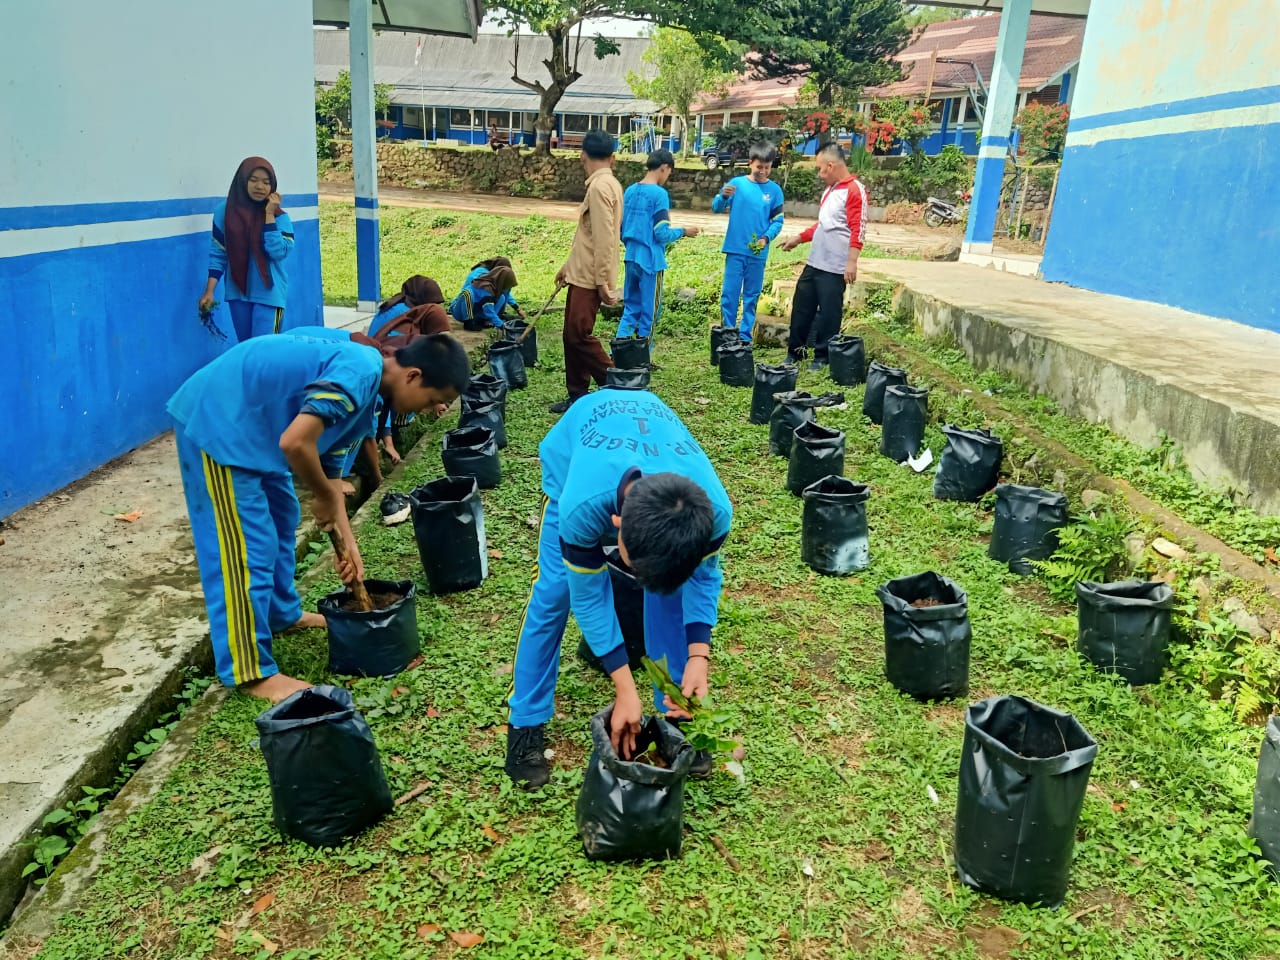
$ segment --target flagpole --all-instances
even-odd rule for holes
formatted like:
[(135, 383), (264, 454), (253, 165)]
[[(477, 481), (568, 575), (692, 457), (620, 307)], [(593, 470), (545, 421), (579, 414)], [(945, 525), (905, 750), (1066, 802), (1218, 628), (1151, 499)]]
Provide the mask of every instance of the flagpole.
[[(419, 75), (420, 85), (420, 104), (422, 131), (423, 144), (424, 150), (427, 145), (427, 133), (425, 109), (425, 85), (420, 73)], [(422, 47), (422, 36), (419, 34), (415, 52), (415, 69), (420, 70), (420, 62)]]

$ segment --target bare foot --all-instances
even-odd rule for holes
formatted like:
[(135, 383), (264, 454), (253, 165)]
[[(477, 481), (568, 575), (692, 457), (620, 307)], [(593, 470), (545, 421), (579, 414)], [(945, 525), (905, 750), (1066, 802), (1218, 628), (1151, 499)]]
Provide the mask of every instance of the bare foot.
[(240, 685), (238, 689), (250, 695), (270, 700), (273, 704), (279, 703), (295, 693), (310, 688), (312, 684), (286, 675), (278, 673), (265, 678)]
[(322, 615), (312, 612), (303, 612), (299, 620), (282, 632), (292, 632), (304, 629), (323, 629), (327, 628), (327, 621)]
[(346, 480), (340, 480), (340, 487), (341, 493), (345, 496), (350, 496), (354, 495), (356, 491), (354, 485), (350, 482)]

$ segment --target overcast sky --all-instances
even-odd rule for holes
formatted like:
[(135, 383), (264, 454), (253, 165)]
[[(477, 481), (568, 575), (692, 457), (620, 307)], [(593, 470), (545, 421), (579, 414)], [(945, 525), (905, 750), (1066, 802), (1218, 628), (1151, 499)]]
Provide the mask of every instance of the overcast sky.
[[(601, 18), (584, 22), (582, 31), (584, 36), (600, 34), (611, 37), (642, 37), (651, 26), (648, 24), (634, 21), (605, 18)], [(487, 17), (480, 27), (481, 32), (505, 32), (506, 28), (495, 23), (491, 17)]]

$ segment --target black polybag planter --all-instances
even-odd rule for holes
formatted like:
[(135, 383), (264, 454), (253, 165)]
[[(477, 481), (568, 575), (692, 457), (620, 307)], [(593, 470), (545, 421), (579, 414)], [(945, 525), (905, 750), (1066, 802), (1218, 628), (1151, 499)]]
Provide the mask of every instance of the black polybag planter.
[(866, 568), (869, 564), (869, 542), (866, 507), (870, 491), (869, 486), (835, 475), (825, 477), (804, 488), (802, 495), (804, 502), (802, 518), (802, 561), (815, 571), (827, 575), (844, 575)]
[(1252, 816), (1248, 826), (1248, 835), (1256, 840), (1263, 856), (1271, 863), (1273, 873), (1280, 873), (1280, 718), (1272, 717), (1268, 722), (1260, 752), (1253, 801)]
[(402, 671), (421, 651), (416, 619), (415, 600), (416, 591), (412, 581), (370, 580), (363, 581), (370, 594), (397, 594), (401, 599), (387, 607), (371, 611), (343, 610), (342, 606), (353, 598), (347, 588), (331, 594), (319, 600), (318, 610), (326, 619), (329, 642), (328, 671), (339, 674), (372, 677), (390, 677)]
[(1020, 697), (1002, 695), (968, 706), (960, 771), (955, 833), (956, 870), (965, 885), (1003, 899), (1052, 907), (1060, 906), (1067, 891), (1076, 827), (1098, 745), (1072, 716)]
[(591, 721), (593, 750), (576, 805), (576, 825), (587, 858), (594, 861), (619, 860), (670, 859), (681, 855), (684, 789), (693, 751), (677, 727), (658, 717), (646, 718), (636, 739), (636, 754), (654, 744), (668, 769), (622, 760), (613, 749), (608, 732), (612, 706), (594, 716)]
[(651, 343), (649, 338), (614, 338), (610, 343), (613, 366), (619, 369), (632, 370), (638, 368), (643, 368), (647, 369), (650, 362), (650, 349)]
[(881, 454), (901, 463), (917, 455), (923, 442), (928, 406), (928, 390), (904, 384), (894, 384), (885, 389), (882, 404), (882, 432), (879, 450)]
[(789, 458), (794, 440), (794, 430), (805, 423), (816, 422), (815, 408), (819, 400), (805, 391), (792, 391), (773, 395), (774, 406), (769, 419), (770, 429), (769, 450), (775, 455)]
[(509, 389), (522, 389), (528, 386), (527, 372), (521, 346), (510, 340), (500, 340), (491, 344), (488, 349), (489, 366), (493, 374), (505, 381)]
[(1068, 523), (1068, 503), (1065, 494), (1040, 488), (1013, 484), (1000, 484), (995, 489), (994, 524), (988, 554), (994, 560), (1006, 562), (1012, 572), (1026, 576), (1034, 572), (1030, 561), (1048, 559), (1058, 547), (1057, 530)]
[(719, 325), (713, 325), (710, 329), (710, 364), (718, 367), (721, 347), (724, 345), (742, 341), (737, 328), (730, 328)]
[(355, 710), (351, 694), (342, 687), (322, 685), (304, 689), (265, 711), (256, 719), (259, 741), (269, 774), (274, 822), (282, 834), (316, 847), (335, 846), (381, 820), (394, 807), (373, 736), (363, 717)]
[(935, 477), (933, 492), (936, 499), (974, 502), (996, 485), (1003, 452), (1002, 441), (988, 430), (982, 429), (968, 430), (949, 425), (942, 428), (946, 441)]
[(650, 370), (646, 367), (631, 369), (621, 369), (614, 367), (607, 368), (605, 386), (624, 389), (643, 390), (648, 388), (650, 381)]
[(825, 477), (843, 475), (845, 448), (845, 434), (841, 431), (821, 426), (815, 422), (802, 424), (794, 430), (792, 447), (786, 484), (788, 490), (797, 496), (801, 495), (805, 488)]
[(475, 478), (480, 488), (485, 489), (497, 487), (501, 481), (501, 470), (496, 437), (493, 430), (483, 427), (460, 427), (445, 433), (442, 442), (442, 461), (446, 475), (454, 477), (470, 476)]
[[(604, 549), (610, 576), (614, 608), (622, 633), (630, 667), (634, 670), (639, 669), (645, 652), (644, 609), (644, 591), (637, 583), (629, 566), (622, 561), (617, 547), (609, 546)], [(603, 673), (603, 665), (591, 650), (584, 637), (579, 643), (577, 650), (578, 656), (589, 666)]]
[(1116, 673), (1133, 686), (1158, 682), (1165, 665), (1167, 644), (1170, 634), (1173, 592), (1167, 583), (1129, 580), (1103, 584), (1079, 581), (1076, 585), (1078, 605), (1078, 632), (1076, 648), (1101, 671)]
[(471, 379), (467, 388), (463, 393), (461, 398), (464, 403), (471, 402), (479, 402), (493, 400), (499, 403), (505, 421), (505, 406), (508, 389), (506, 381), (491, 374), (475, 374)]
[(461, 412), (458, 424), (458, 428), (481, 427), (492, 431), (498, 448), (503, 450), (507, 445), (504, 413), (501, 402), (495, 400), (485, 401), (472, 401), (464, 397), (461, 404)]
[[(530, 329), (528, 322), (517, 319), (506, 322), (506, 326), (508, 338), (519, 346), (525, 368), (536, 366), (538, 361), (538, 351), (536, 327)], [(521, 340), (521, 336), (525, 337)]]
[(755, 365), (755, 372), (749, 420), (753, 424), (768, 424), (775, 404), (774, 394), (794, 391), (798, 375), (798, 367), (794, 364), (785, 364), (775, 365), (760, 363)]
[(737, 387), (751, 387), (754, 382), (754, 357), (752, 343), (739, 340), (737, 342), (727, 343), (721, 346), (719, 361), (719, 376), (721, 384)]
[[(932, 571), (887, 581), (875, 591), (883, 606), (885, 641), (885, 675), (895, 688), (919, 700), (943, 699), (964, 696), (968, 690), (971, 632), (965, 591), (948, 578)], [(924, 599), (940, 601), (938, 605), (913, 608), (912, 603)]]
[(437, 595), (475, 588), (482, 584), (487, 575), (487, 551), (483, 508), (476, 481), (473, 477), (444, 477), (420, 486), (410, 493), (414, 534), (430, 592)]
[(865, 348), (863, 338), (850, 335), (838, 334), (830, 339), (828, 347), (829, 373), (834, 382), (841, 385), (852, 386), (864, 382), (866, 378)]
[(871, 362), (867, 371), (862, 411), (875, 424), (882, 424), (884, 395), (887, 387), (895, 385), (906, 385), (907, 375), (904, 369), (890, 367), (878, 362)]

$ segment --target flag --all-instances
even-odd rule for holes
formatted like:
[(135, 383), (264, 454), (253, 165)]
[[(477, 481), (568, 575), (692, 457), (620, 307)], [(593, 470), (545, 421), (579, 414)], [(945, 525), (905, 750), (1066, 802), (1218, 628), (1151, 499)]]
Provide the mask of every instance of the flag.
[(422, 50), (422, 38), (419, 34), (415, 51), (414, 64), (416, 68), (419, 64)]

